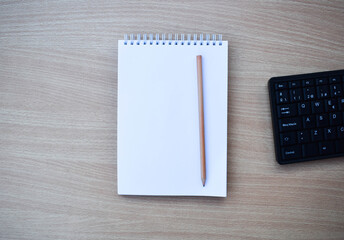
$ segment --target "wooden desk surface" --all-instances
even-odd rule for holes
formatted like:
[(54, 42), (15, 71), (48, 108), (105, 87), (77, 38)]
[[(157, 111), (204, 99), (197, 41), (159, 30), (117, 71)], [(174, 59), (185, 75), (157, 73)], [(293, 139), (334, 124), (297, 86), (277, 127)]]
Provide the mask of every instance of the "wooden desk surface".
[[(344, 1), (260, 1), (225, 1), (216, 4), (211, 1), (142, 1), (138, 2), (114, 1), (59, 1), (1, 1), (0, 7), (0, 239), (7, 239), (308, 239), (344, 239), (344, 158), (280, 166), (275, 162), (267, 87), (269, 77), (344, 68)], [(229, 40), (229, 87), (228, 182), (228, 199), (196, 197), (126, 197), (117, 195), (116, 135), (117, 129), (117, 41), (126, 33), (222, 33), (224, 39)]]

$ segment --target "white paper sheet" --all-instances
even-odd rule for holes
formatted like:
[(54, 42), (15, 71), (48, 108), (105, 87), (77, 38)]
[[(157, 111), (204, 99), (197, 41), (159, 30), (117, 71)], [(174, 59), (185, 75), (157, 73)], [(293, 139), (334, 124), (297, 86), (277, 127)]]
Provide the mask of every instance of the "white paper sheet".
[[(227, 98), (228, 64), (228, 41), (222, 41), (222, 46), (216, 45), (148, 45), (125, 45), (123, 40), (118, 41), (118, 136), (117, 145), (118, 195), (158, 195), (211, 196), (226, 197), (227, 193)], [(205, 120), (206, 166), (207, 175), (205, 187), (202, 186), (200, 164), (200, 150), (198, 108), (196, 55), (202, 55), (203, 65), (204, 108)]]

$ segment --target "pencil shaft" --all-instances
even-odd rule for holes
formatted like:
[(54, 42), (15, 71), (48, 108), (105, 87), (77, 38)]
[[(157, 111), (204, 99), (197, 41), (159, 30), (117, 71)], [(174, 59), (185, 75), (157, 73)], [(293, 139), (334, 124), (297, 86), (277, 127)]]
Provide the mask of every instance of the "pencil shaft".
[(199, 122), (200, 142), (200, 150), (201, 170), (201, 178), (203, 186), (205, 186), (206, 176), (206, 167), (205, 146), (205, 142), (204, 121), (204, 116), (203, 95), (203, 84), (202, 63), (202, 57), (203, 56), (199, 55), (195, 58), (197, 59), (197, 72), (198, 92), (198, 97), (199, 117)]

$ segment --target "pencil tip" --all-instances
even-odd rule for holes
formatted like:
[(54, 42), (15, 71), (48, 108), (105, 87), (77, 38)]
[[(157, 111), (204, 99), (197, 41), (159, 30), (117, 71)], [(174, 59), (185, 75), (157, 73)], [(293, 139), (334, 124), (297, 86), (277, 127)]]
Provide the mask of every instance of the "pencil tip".
[(205, 187), (205, 184), (203, 184), (203, 187)]

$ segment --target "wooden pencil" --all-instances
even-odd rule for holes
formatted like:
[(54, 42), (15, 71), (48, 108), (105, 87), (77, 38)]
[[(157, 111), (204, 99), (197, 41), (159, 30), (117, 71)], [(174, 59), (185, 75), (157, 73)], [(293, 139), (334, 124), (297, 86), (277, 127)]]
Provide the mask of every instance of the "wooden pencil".
[(197, 66), (197, 71), (198, 91), (198, 98), (199, 118), (199, 122), (200, 142), (200, 150), (201, 170), (201, 178), (203, 186), (204, 187), (205, 186), (206, 176), (206, 167), (205, 146), (205, 142), (204, 121), (204, 114), (203, 93), (203, 84), (202, 63), (202, 57), (203, 56), (200, 55), (196, 56)]

